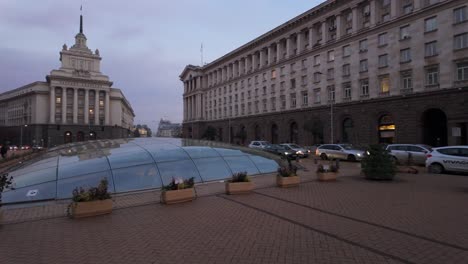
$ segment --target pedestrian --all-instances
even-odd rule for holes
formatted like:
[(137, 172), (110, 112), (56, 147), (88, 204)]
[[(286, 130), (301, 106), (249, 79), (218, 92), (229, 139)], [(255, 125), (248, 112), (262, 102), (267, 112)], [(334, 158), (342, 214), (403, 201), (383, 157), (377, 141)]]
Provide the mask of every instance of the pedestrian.
[(6, 143), (4, 144), (3, 144), (0, 150), (0, 153), (3, 159), (6, 159), (6, 156), (8, 151), (8, 147)]

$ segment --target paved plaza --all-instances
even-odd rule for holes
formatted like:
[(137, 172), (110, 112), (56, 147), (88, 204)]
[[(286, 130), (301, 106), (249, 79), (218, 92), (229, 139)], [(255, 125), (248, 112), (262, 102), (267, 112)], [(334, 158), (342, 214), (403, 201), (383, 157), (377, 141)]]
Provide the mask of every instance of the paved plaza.
[(252, 194), (234, 196), (223, 194), (224, 185), (220, 182), (197, 185), (198, 199), (192, 202), (178, 205), (164, 206), (159, 203), (159, 191), (153, 191), (114, 197), (115, 210), (110, 215), (79, 220), (72, 220), (66, 217), (67, 202), (47, 203), (33, 207), (6, 207), (4, 211), (5, 224), (0, 229), (0, 264), (19, 263), (373, 263), (468, 263), (468, 176), (452, 175), (434, 175), (425, 173), (423, 167), (420, 174), (398, 174), (394, 182), (365, 181), (360, 175), (359, 163), (342, 162), (339, 181), (325, 183), (316, 181), (314, 161), (308, 158), (299, 164), (304, 168), (298, 172), (303, 182), (299, 187), (286, 189), (276, 188), (274, 175), (264, 175), (253, 178), (256, 188)]

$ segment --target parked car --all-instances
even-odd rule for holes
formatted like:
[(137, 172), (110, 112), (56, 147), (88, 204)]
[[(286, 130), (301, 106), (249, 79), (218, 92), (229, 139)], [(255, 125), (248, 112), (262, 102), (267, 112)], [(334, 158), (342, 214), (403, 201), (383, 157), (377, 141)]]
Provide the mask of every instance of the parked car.
[(433, 148), (431, 152), (427, 154), (427, 158), (425, 164), (429, 172), (436, 173), (441, 173), (445, 171), (464, 172), (468, 173), (468, 146), (450, 146), (446, 147)]
[(427, 145), (419, 144), (391, 144), (387, 145), (386, 149), (389, 153), (394, 159), (396, 163), (401, 163), (403, 164), (407, 162), (410, 156), (414, 164), (425, 165), (426, 159), (427, 154), (432, 151), (432, 147)]
[(43, 147), (39, 145), (33, 145), (32, 148), (33, 151), (38, 151), (43, 150)]
[(23, 150), (27, 150), (31, 148), (29, 145), (23, 145), (19, 147), (21, 148), (19, 149)]
[(290, 148), (295, 151), (296, 151), (296, 153), (299, 157), (304, 158), (308, 157), (309, 153), (310, 155), (310, 150), (304, 148), (296, 144), (292, 143), (282, 143), (284, 144), (280, 144), (280, 145), (289, 147)]
[(18, 150), (18, 147), (15, 145), (9, 145), (9, 149), (12, 150)]
[(361, 160), (364, 156), (364, 151), (356, 148), (349, 144), (325, 144), (317, 147), (315, 154), (324, 160), (329, 159), (339, 159), (351, 161), (357, 161)]
[(267, 141), (251, 141), (251, 142), (248, 147), (253, 148), (263, 149), (268, 145), (269, 145), (271, 144)]
[(289, 157), (289, 158), (294, 159), (297, 157), (296, 151), (287, 146), (280, 145), (276, 144), (269, 144), (262, 150), (264, 150), (271, 153), (277, 154), (277, 155)]

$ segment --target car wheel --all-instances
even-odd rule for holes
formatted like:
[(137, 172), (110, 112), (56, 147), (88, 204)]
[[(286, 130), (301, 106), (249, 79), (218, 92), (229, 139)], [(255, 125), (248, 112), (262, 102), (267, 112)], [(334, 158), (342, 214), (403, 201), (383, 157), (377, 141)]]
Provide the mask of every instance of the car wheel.
[(324, 153), (323, 152), (320, 156), (322, 160), (327, 160), (328, 158), (326, 154)]
[(434, 163), (429, 166), (429, 172), (433, 173), (438, 174), (442, 173), (444, 170), (443, 166), (437, 163)]
[(355, 162), (356, 161), (356, 157), (353, 155), (348, 155), (347, 160), (351, 162)]

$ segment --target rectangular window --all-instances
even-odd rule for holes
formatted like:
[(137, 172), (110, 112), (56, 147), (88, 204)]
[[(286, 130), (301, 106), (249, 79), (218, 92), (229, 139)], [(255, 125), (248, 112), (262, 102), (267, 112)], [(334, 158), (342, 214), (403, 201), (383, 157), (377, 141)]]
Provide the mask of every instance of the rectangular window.
[(361, 60), (360, 63), (360, 72), (367, 72), (368, 70), (368, 61), (366, 58), (365, 60)]
[(268, 108), (267, 110), (267, 99), (263, 99), (263, 112), (267, 112)]
[(301, 77), (301, 84), (302, 86), (306, 86), (307, 84), (307, 76), (305, 75)]
[(466, 21), (468, 17), (467, 14), (467, 7), (465, 6), (453, 10), (454, 19), (454, 23), (460, 23)]
[(332, 50), (328, 52), (328, 60), (329, 62), (334, 61), (335, 57), (334, 56), (334, 51)]
[(269, 100), (271, 100), (271, 110), (274, 111), (276, 110), (276, 97), (273, 97)]
[(327, 70), (327, 79), (330, 80), (334, 79), (334, 68), (331, 68)]
[(410, 26), (408, 25), (406, 26), (404, 26), (400, 28), (400, 40), (407, 39), (411, 38), (410, 37), (410, 31), (409, 33)]
[(435, 66), (434, 66), (426, 68), (426, 84), (429, 85), (438, 85), (439, 83), (439, 77), (438, 79), (439, 73), (439, 66), (437, 65)]
[(468, 62), (464, 62), (462, 63), (457, 63), (457, 81), (468, 81)]
[(404, 90), (410, 90), (413, 88), (412, 83), (412, 71), (405, 71), (400, 73), (401, 83), (401, 88)]
[(314, 82), (317, 83), (321, 81), (321, 77), (322, 73), (320, 72), (315, 72), (314, 75)]
[(286, 107), (286, 98), (283, 94), (280, 98), (281, 102), (281, 109), (285, 109)]
[(328, 97), (328, 101), (330, 102), (334, 102), (335, 100), (335, 89), (334, 85), (329, 86), (327, 87)]
[(280, 83), (280, 90), (284, 90), (285, 88), (285, 82), (284, 81)]
[(386, 77), (382, 77), (379, 79), (380, 85), (380, 92), (383, 93), (389, 93), (390, 89), (390, 80), (388, 76), (384, 76)]
[(468, 46), (468, 33), (464, 33), (459, 35), (454, 36), (454, 49), (458, 49), (467, 48)]
[(347, 82), (349, 83), (344, 83), (343, 86), (343, 96), (344, 96), (343, 98), (348, 100), (351, 99), (351, 91), (352, 93), (351, 88), (351, 83)]
[(284, 71), (285, 67), (283, 65), (280, 69), (280, 75), (284, 75)]
[(319, 103), (321, 102), (321, 90), (319, 87), (318, 89), (314, 89), (314, 103), (318, 104)]
[(275, 86), (276, 88), (275, 84), (271, 84), (271, 94), (274, 94), (275, 92)]
[(425, 32), (430, 32), (436, 30), (437, 30), (437, 21), (436, 17), (432, 17), (425, 20)]
[(347, 64), (343, 65), (343, 76), (349, 76), (350, 74), (350, 64)]
[(387, 33), (381, 33), (383, 34), (379, 34), (378, 37), (378, 45), (381, 46), (386, 45), (387, 43)]
[(302, 68), (302, 69), (306, 69), (307, 67), (307, 59), (303, 59), (301, 64)]
[(296, 100), (296, 93), (292, 93), (290, 94), (291, 102), (291, 108), (296, 108), (297, 101)]
[(438, 54), (437, 49), (437, 41), (433, 41), (425, 44), (425, 56), (427, 57), (436, 56)]
[(307, 106), (308, 104), (308, 93), (309, 92), (306, 91), (302, 92), (302, 104), (303, 106)]
[(267, 81), (266, 74), (267, 76), (267, 73), (263, 73), (262, 75), (262, 79), (264, 82)]
[(364, 79), (360, 81), (361, 91), (361, 95), (364, 96), (368, 96), (369, 94), (369, 81), (368, 79)]
[(315, 57), (314, 55), (314, 64), (315, 66), (320, 65), (320, 55), (316, 55)]
[(378, 60), (379, 66), (379, 68), (386, 67), (388, 66), (388, 54), (383, 54), (385, 55), (380, 55)]
[(291, 63), (293, 64), (290, 64), (290, 72), (291, 74), (295, 73), (295, 63)]
[(343, 57), (346, 57), (351, 55), (351, 49), (350, 45), (347, 45), (343, 47)]
[(291, 89), (295, 89), (296, 87), (296, 81), (294, 78), (290, 80), (291, 88)]
[(408, 4), (407, 2), (404, 6), (403, 4), (403, 14), (406, 14), (404, 15), (411, 13), (413, 10), (413, 5), (410, 1)]
[(403, 63), (410, 62), (411, 60), (411, 51), (409, 47), (408, 49), (406, 49), (400, 50), (400, 62)]
[(364, 52), (368, 50), (367, 39), (363, 39), (365, 40), (361, 40), (359, 43), (359, 46), (360, 52)]
[(263, 95), (266, 95), (267, 91), (266, 85), (264, 88), (263, 86)]

